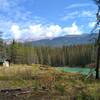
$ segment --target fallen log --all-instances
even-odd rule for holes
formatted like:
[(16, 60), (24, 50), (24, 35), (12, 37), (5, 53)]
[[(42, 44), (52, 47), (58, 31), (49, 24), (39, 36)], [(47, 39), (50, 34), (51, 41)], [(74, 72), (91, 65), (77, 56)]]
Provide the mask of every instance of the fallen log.
[(17, 93), (13, 96), (24, 95), (30, 93), (32, 93), (32, 91), (22, 91), (24, 92)]
[(4, 89), (0, 90), (1, 93), (6, 93), (17, 92), (21, 92), (23, 90), (19, 88), (17, 89)]

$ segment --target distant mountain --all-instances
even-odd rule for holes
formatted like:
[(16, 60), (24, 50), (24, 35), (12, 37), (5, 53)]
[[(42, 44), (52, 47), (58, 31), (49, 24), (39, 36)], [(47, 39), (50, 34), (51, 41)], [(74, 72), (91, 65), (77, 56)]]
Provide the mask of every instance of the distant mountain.
[(36, 41), (32, 41), (32, 44), (35, 46), (57, 46), (70, 45), (86, 44), (89, 44), (94, 42), (94, 39), (92, 38), (97, 38), (97, 34), (89, 35), (91, 34), (84, 34), (82, 35), (70, 35), (59, 37), (58, 37), (51, 39), (44, 39)]

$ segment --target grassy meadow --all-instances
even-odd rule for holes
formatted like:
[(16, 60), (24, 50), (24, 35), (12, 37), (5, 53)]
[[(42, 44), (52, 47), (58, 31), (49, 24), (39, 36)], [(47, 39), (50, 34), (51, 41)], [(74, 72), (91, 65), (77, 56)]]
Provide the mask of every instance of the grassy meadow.
[(99, 80), (95, 80), (93, 76), (86, 78), (86, 76), (79, 73), (74, 73), (64, 72), (56, 68), (50, 66), (35, 64), (29, 66), (27, 65), (12, 65), (9, 67), (8, 68), (4, 67), (0, 67), (0, 89), (13, 89), (20, 88), (30, 90), (31, 88), (31, 92), (24, 94), (20, 95), (16, 95), (16, 93), (6, 94), (8, 93), (4, 94), (0, 93), (0, 98), (4, 98), (0, 100), (11, 100), (12, 96), (14, 99), (12, 100), (41, 100), (41, 98), (43, 98), (42, 100), (77, 100), (98, 100), (100, 99), (100, 95), (99, 90), (100, 92), (99, 84), (100, 86), (100, 82)]

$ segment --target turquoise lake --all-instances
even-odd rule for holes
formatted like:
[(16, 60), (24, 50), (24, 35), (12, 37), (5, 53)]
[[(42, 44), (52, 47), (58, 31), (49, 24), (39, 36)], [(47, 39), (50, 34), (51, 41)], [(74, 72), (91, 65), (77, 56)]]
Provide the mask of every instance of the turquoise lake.
[(61, 71), (66, 72), (79, 73), (86, 75), (87, 75), (91, 72), (93, 72), (94, 76), (95, 74), (95, 68), (77, 68), (65, 67), (57, 67), (56, 69)]

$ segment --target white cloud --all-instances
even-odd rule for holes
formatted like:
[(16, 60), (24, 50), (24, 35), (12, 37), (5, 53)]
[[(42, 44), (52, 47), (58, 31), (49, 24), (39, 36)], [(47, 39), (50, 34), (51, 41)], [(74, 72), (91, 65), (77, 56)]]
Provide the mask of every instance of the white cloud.
[(37, 25), (33, 25), (29, 26), (29, 32), (31, 33), (31, 37), (32, 36), (36, 39), (50, 38), (56, 37), (59, 36), (62, 30), (60, 26), (58, 25), (48, 25), (50, 26), (39, 24), (35, 24)]
[(94, 15), (92, 11), (83, 11), (81, 15), (81, 16), (86, 17), (95, 17), (92, 15)]
[(58, 25), (49, 25), (51, 26), (47, 27), (46, 32), (47, 30), (46, 35), (46, 36), (50, 38), (50, 37), (53, 38), (51, 37), (55, 37), (59, 36), (62, 31), (62, 28)]
[(82, 32), (76, 24), (77, 23), (73, 23), (71, 27), (67, 27), (63, 28), (63, 32), (67, 33), (69, 35), (81, 35), (82, 33)]
[(4, 12), (9, 12), (9, 14), (10, 14), (15, 11), (19, 10), (20, 6), (19, 4), (24, 0), (0, 0), (0, 10)]
[[(26, 10), (23, 6), (23, 5), (25, 1), (26, 0), (0, 0), (0, 13), (1, 11), (0, 16), (0, 20), (3, 19), (3, 20), (8, 19), (12, 21), (29, 21), (29, 19), (34, 18), (32, 16), (32, 12), (28, 10), (26, 12)], [(4, 16), (6, 18), (3, 18)], [(4, 14), (1, 13), (3, 12)], [(3, 17), (1, 16), (3, 15)]]
[(91, 4), (85, 3), (84, 4), (80, 3), (80, 5), (78, 2), (77, 4), (73, 4), (68, 6), (67, 9), (77, 8), (82, 7), (91, 6)]
[(41, 24), (35, 24), (37, 25), (33, 25), (29, 26), (30, 32), (34, 33), (35, 34), (43, 33), (44, 29)]
[(75, 17), (79, 15), (79, 12), (77, 11), (76, 11), (66, 14), (63, 18), (62, 16), (62, 20), (74, 19)]
[(95, 18), (95, 10), (91, 11), (87, 10), (88, 11), (82, 10), (84, 11), (76, 11), (69, 13), (68, 13), (61, 18), (61, 20), (65, 21), (66, 20), (80, 18), (93, 18), (91, 19)]
[(95, 26), (96, 22), (91, 22), (87, 25), (91, 28), (93, 28)]
[[(46, 34), (45, 26), (44, 26), (41, 24), (33, 24), (35, 25), (30, 25), (28, 31), (29, 29), (29, 34), (30, 34), (29, 38), (36, 40), (45, 38), (45, 32)], [(30, 38), (30, 36), (31, 36), (31, 37)]]
[(21, 31), (19, 26), (15, 24), (11, 26), (11, 30), (13, 38), (15, 39), (19, 39), (21, 36)]
[(0, 10), (8, 10), (10, 6), (9, 2), (6, 0), (0, 0)]
[(30, 25), (27, 27), (23, 28), (22, 29), (19, 25), (15, 24), (12, 25), (10, 31), (11, 29), (12, 35), (16, 40), (19, 39), (24, 39), (22, 40), (27, 39), (32, 40), (30, 39), (34, 40), (38, 40), (48, 38), (50, 39), (56, 37), (67, 35), (78, 35), (82, 34), (82, 32), (80, 28), (75, 24), (77, 23), (71, 23), (73, 24), (69, 27), (61, 27), (60, 25), (56, 25), (52, 24), (50, 25), (36, 24)]

